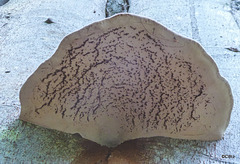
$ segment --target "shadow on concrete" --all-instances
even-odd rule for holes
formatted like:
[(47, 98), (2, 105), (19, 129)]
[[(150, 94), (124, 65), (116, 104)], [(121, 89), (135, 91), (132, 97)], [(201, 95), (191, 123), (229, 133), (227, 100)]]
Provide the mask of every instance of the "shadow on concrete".
[(0, 6), (2, 6), (8, 2), (10, 0), (0, 0)]

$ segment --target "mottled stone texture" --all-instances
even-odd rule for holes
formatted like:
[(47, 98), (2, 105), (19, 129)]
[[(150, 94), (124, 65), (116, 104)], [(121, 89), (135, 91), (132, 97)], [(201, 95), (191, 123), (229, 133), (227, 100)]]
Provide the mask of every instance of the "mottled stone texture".
[(220, 139), (228, 124), (232, 107), (232, 97), (229, 85), (219, 74), (215, 63), (196, 42), (182, 37), (170, 31), (161, 25), (149, 19), (127, 14), (121, 14), (88, 26), (66, 37), (61, 43), (55, 54), (38, 68), (22, 87), (20, 94), (21, 105), (22, 109), (20, 119), (42, 126), (70, 133), (79, 133), (85, 138), (110, 147), (115, 146), (126, 140), (145, 137), (162, 136), (185, 139), (214, 140)]

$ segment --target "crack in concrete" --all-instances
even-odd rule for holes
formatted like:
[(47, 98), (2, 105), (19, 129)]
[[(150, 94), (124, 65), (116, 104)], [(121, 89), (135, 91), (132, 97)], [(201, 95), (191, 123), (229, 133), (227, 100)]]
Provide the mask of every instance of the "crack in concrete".
[(240, 0), (239, 2), (235, 0), (236, 1), (232, 0), (230, 5), (231, 7), (231, 11), (230, 12), (233, 17), (233, 18), (237, 25), (240, 30), (240, 20), (238, 16), (239, 15), (240, 17)]
[(233, 18), (239, 29), (240, 29), (240, 25), (237, 19), (236, 18), (234, 12), (233, 14), (233, 10), (230, 11), (232, 12), (230, 12), (233, 17)]
[(195, 7), (194, 0), (189, 0), (190, 8), (190, 17), (191, 21), (192, 33), (192, 38), (197, 41), (201, 43), (201, 39), (199, 35), (199, 32), (198, 25), (195, 13), (196, 13), (195, 11)]

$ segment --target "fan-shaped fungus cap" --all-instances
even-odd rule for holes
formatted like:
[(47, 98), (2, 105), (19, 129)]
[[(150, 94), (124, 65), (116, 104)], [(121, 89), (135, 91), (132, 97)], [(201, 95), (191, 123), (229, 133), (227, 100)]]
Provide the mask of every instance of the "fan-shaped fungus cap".
[(29, 78), (23, 86), (20, 93), (21, 109), (20, 119), (48, 128), (70, 133), (79, 133), (85, 138), (110, 147), (115, 146), (127, 140), (144, 137), (161, 136), (184, 139), (205, 140), (216, 140), (221, 138), (228, 125), (233, 104), (232, 94), (228, 83), (220, 76), (217, 66), (211, 58), (197, 42), (184, 38), (172, 32), (153, 20), (129, 14), (121, 14), (92, 24), (64, 38), (54, 55), (42, 64)]

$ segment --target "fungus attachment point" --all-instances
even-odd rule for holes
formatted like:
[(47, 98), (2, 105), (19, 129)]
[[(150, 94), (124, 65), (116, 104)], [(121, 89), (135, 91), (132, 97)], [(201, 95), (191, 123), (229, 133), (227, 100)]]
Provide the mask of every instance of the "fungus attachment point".
[(52, 57), (39, 66), (22, 87), (20, 92), (21, 110), (20, 119), (48, 128), (74, 134), (78, 133), (85, 138), (106, 146), (113, 147), (127, 140), (146, 137), (161, 136), (184, 139), (205, 140), (216, 140), (221, 138), (228, 125), (233, 104), (232, 94), (228, 83), (220, 76), (217, 66), (211, 58), (198, 43), (177, 35), (153, 20), (129, 14), (119, 14), (88, 26), (65, 37)]

